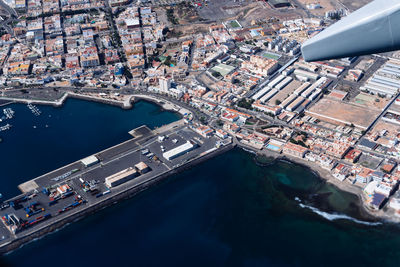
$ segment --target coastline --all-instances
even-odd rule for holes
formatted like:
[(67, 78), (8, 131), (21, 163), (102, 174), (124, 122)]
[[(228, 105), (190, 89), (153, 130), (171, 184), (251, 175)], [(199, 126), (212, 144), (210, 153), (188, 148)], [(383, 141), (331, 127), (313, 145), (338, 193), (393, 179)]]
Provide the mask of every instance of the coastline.
[[(304, 167), (324, 181), (329, 183), (342, 191), (356, 195), (359, 200), (357, 206), (360, 212), (360, 216), (369, 220), (381, 220), (393, 223), (400, 223), (400, 217), (389, 216), (389, 215), (381, 210), (377, 211), (373, 211), (367, 208), (363, 203), (364, 198), (363, 195), (362, 188), (356, 185), (350, 184), (345, 181), (341, 182), (331, 175), (329, 171), (309, 161), (288, 155), (284, 155), (280, 153), (267, 150), (257, 150), (240, 142), (236, 142), (237, 146), (245, 149), (248, 153), (252, 152), (256, 154), (260, 154), (275, 160), (284, 160)], [(124, 109), (129, 109), (133, 108), (135, 102), (142, 101), (147, 101), (157, 105), (164, 110), (172, 111), (182, 116), (190, 111), (167, 100), (162, 98), (156, 98), (155, 96), (137, 93), (139, 94), (124, 95), (124, 100), (110, 99), (88, 94), (79, 94), (68, 92), (66, 92), (60, 99), (52, 101), (20, 99), (8, 98), (0, 97), (0, 100), (10, 101), (4, 105), (7, 105), (13, 103), (30, 103), (44, 105), (52, 105), (60, 108), (65, 102), (68, 97), (73, 98), (102, 103), (105, 104), (118, 106)]]
[(190, 112), (190, 111), (184, 108), (178, 106), (164, 99), (158, 99), (154, 96), (142, 94), (136, 94), (124, 95), (124, 99), (118, 100), (119, 99), (106, 98), (88, 94), (78, 94), (70, 92), (66, 92), (62, 97), (56, 100), (25, 99), (20, 98), (16, 98), (0, 97), (0, 101), (5, 101), (4, 106), (14, 103), (18, 103), (27, 104), (51, 105), (55, 107), (61, 107), (65, 102), (68, 98), (72, 98), (112, 105), (121, 107), (123, 109), (129, 109), (133, 108), (135, 102), (137, 102), (141, 100), (151, 102), (158, 105), (163, 109), (168, 111), (172, 111), (183, 115)]
[(396, 217), (389, 216), (381, 210), (377, 211), (372, 211), (367, 208), (363, 203), (363, 195), (362, 188), (355, 185), (352, 185), (346, 182), (341, 182), (331, 175), (329, 171), (313, 163), (306, 160), (294, 157), (289, 155), (285, 155), (280, 153), (267, 150), (257, 150), (244, 144), (240, 142), (237, 142), (238, 147), (242, 148), (244, 150), (249, 153), (253, 153), (256, 155), (261, 155), (270, 158), (274, 161), (286, 161), (303, 167), (307, 169), (323, 181), (328, 183), (332, 185), (342, 191), (355, 195), (358, 199), (357, 207), (360, 213), (359, 215), (362, 219), (370, 221), (383, 221), (391, 223), (399, 223), (400, 219)]

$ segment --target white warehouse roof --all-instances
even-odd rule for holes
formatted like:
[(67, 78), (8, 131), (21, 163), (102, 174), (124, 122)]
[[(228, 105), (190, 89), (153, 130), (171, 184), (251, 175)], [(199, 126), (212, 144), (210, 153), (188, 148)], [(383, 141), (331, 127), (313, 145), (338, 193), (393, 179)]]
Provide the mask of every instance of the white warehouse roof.
[(92, 155), (88, 157), (81, 160), (81, 161), (86, 167), (90, 166), (99, 162), (99, 160), (96, 156)]
[(170, 150), (164, 153), (163, 152), (163, 157), (167, 159), (168, 160), (170, 160), (184, 154), (184, 153), (188, 152), (194, 148), (194, 145), (189, 141), (186, 142), (186, 143)]

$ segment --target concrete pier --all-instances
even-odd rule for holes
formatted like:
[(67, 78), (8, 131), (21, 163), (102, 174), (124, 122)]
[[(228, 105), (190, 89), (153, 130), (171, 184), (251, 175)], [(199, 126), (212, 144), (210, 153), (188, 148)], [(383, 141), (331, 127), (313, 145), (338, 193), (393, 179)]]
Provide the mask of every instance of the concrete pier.
[[(167, 177), (210, 158), (220, 153), (230, 150), (234, 145), (231, 140), (221, 140), (216, 137), (205, 138), (195, 132), (181, 121), (153, 130), (143, 126), (131, 131), (134, 138), (92, 155), (98, 160), (91, 162), (80, 160), (24, 183), (19, 186), (23, 194), (4, 202), (5, 205), (13, 203), (14, 207), (4, 207), (0, 212), (0, 217), (11, 216), (19, 218), (20, 222), (16, 224), (17, 230), (13, 232), (12, 220), (1, 219), (0, 226), (0, 237), (4, 237), (0, 242), (0, 253), (4, 253), (17, 248), (25, 243), (96, 211), (102, 208), (113, 204), (122, 199), (128, 198), (146, 189)], [(149, 167), (149, 171), (141, 173), (136, 177), (120, 185), (108, 189), (105, 184), (105, 178), (127, 168), (134, 166), (140, 162)], [(189, 141), (193, 143), (195, 148), (179, 155), (175, 158), (168, 160), (163, 157), (163, 152), (171, 150)], [(31, 207), (39, 212), (29, 216), (28, 212)], [(94, 189), (86, 190), (86, 184), (92, 185)], [(58, 193), (65, 189), (69, 188), (66, 192)]]

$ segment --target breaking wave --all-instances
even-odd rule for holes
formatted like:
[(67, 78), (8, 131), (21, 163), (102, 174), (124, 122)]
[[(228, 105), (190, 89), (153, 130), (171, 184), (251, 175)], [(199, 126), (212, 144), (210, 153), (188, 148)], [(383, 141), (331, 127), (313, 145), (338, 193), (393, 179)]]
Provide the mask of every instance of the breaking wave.
[(242, 150), (243, 150), (247, 152), (252, 154), (256, 155), (258, 154), (254, 151), (253, 150), (242, 147), (241, 146)]
[[(380, 222), (372, 222), (362, 221), (354, 218), (347, 215), (343, 214), (330, 213), (322, 211), (314, 207), (299, 203), (299, 204), (300, 207), (308, 209), (317, 214), (321, 216), (330, 221), (341, 220), (348, 220), (356, 223), (359, 224), (371, 226), (377, 226), (383, 224)], [(297, 201), (299, 202), (299, 200), (297, 197), (296, 200)]]

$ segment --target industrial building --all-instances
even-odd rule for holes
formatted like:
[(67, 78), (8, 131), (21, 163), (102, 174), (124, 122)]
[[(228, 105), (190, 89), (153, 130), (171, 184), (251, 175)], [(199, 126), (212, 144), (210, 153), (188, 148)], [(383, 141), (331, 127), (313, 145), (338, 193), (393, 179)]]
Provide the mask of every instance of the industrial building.
[(277, 89), (273, 89), (270, 91), (259, 100), (261, 101), (259, 102), (264, 103), (270, 99), (276, 94), (277, 94), (278, 90)]
[(310, 72), (309, 71), (305, 71), (300, 69), (296, 69), (294, 72), (294, 73), (299, 80), (309, 80), (309, 79), (313, 80), (317, 80), (319, 78), (319, 74)]
[(290, 105), (287, 106), (286, 110), (291, 111), (291, 112), (295, 110), (296, 108), (302, 104), (305, 99), (302, 97), (298, 97), (297, 99), (293, 101)]
[(290, 77), (286, 77), (286, 78), (274, 87), (278, 90), (284, 89), (283, 88), (286, 86), (294, 79)]
[(259, 99), (271, 90), (271, 86), (270, 88), (268, 85), (264, 87), (255, 94), (252, 97), (253, 100), (257, 100)]
[(389, 61), (380, 69), (375, 73), (372, 77), (364, 86), (360, 88), (360, 90), (368, 92), (375, 94), (382, 95), (390, 98), (397, 94), (400, 88), (400, 65), (396, 64), (393, 62)]
[(301, 94), (301, 96), (307, 98), (313, 94), (313, 92), (327, 81), (327, 78), (323, 77), (319, 79), (307, 89)]
[(285, 108), (298, 97), (297, 96), (296, 94), (292, 94), (284, 100), (279, 106), (282, 108)]
[(196, 147), (192, 142), (188, 141), (186, 143), (182, 145), (172, 149), (164, 153), (163, 152), (163, 157), (168, 160), (171, 160), (183, 155), (192, 150)]
[(285, 79), (285, 76), (281, 74), (282, 75), (280, 75), (269, 83), (268, 86), (271, 88), (275, 87), (276, 85)]
[(111, 188), (122, 184), (138, 176), (139, 174), (135, 168), (131, 167), (128, 168), (123, 170), (119, 172), (105, 178), (105, 183), (107, 187)]
[(81, 160), (82, 164), (86, 167), (89, 167), (99, 162), (99, 159), (94, 155), (92, 155), (88, 157)]
[(294, 94), (298, 96), (302, 94), (301, 93), (307, 89), (311, 84), (308, 82), (307, 82), (303, 84), (298, 88), (294, 91)]
[(148, 165), (143, 162), (139, 162), (139, 163), (135, 165), (135, 167), (138, 171), (141, 175), (142, 174), (146, 173), (150, 171), (150, 167)]

